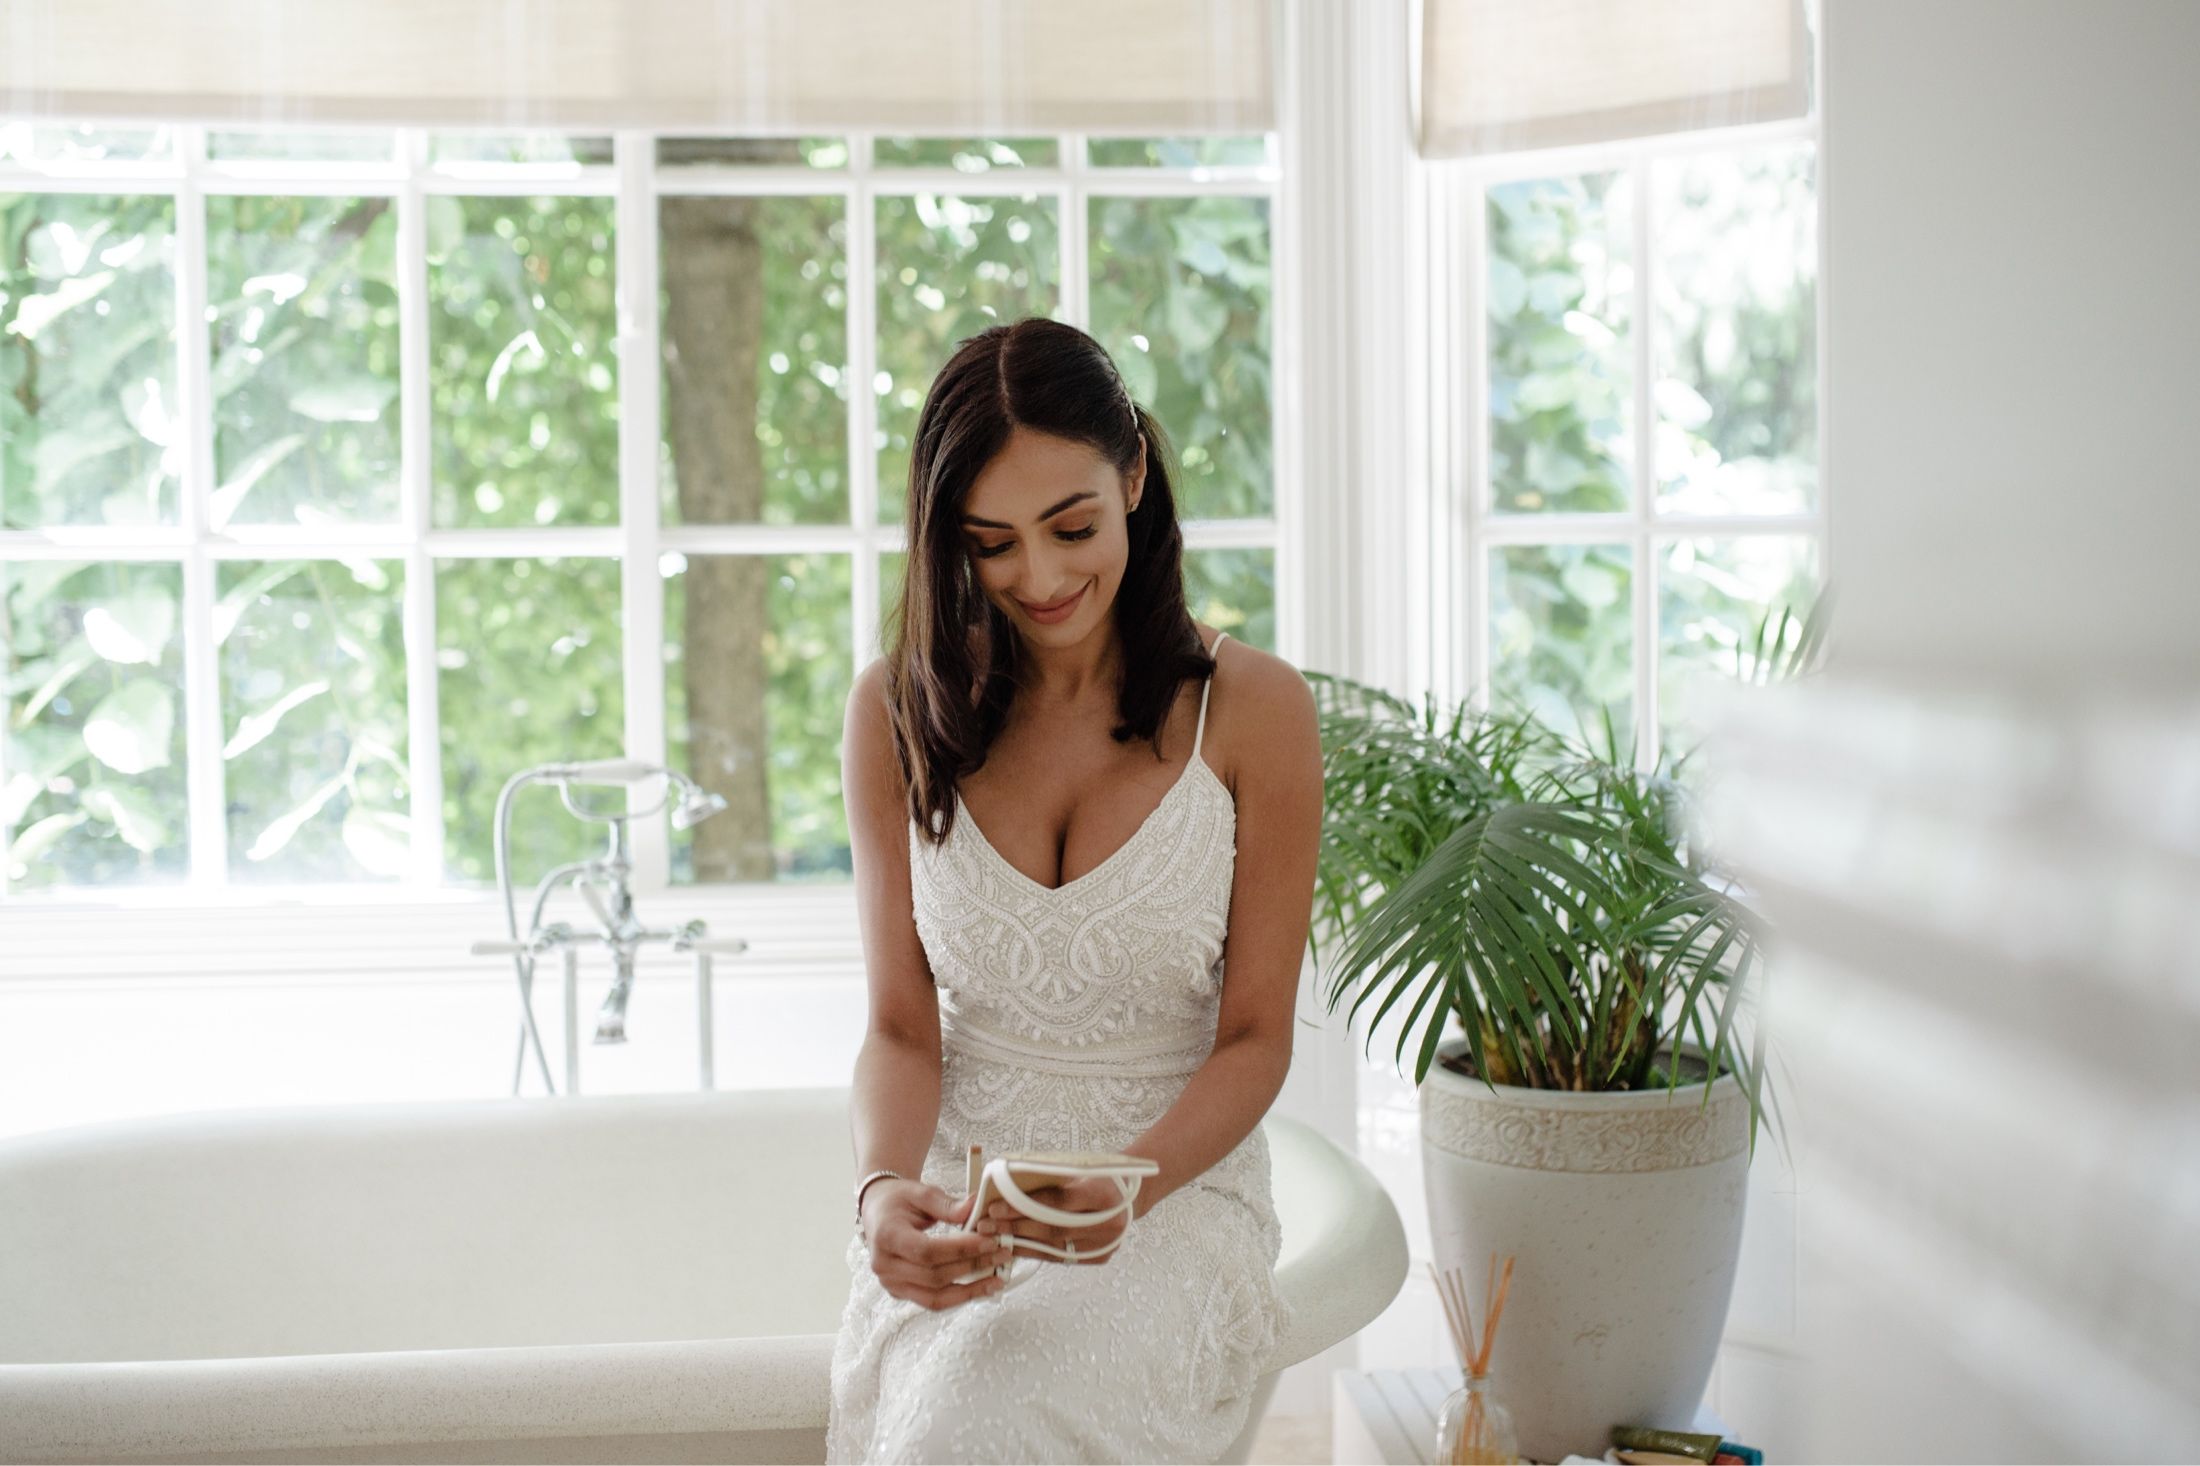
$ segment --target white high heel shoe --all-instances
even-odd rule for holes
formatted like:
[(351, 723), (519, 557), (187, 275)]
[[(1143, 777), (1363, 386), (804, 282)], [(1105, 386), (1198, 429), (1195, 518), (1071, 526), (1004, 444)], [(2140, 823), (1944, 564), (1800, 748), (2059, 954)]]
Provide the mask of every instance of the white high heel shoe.
[[(985, 1163), (975, 1188), (977, 1195), (962, 1229), (974, 1231), (994, 1199), (1004, 1200), (1027, 1218), (1072, 1229), (1090, 1227), (1131, 1210), (1144, 1178), (1158, 1173), (1159, 1163), (1149, 1158), (1102, 1152), (1028, 1152), (999, 1156)], [(1121, 1200), (1102, 1211), (1070, 1211), (1035, 1200), (1026, 1190), (1084, 1177), (1100, 1177), (1116, 1182)], [(1075, 1262), (1106, 1255), (1120, 1244), (1128, 1229), (1100, 1247), (1081, 1251), (1073, 1242), (1065, 1249), (1035, 1238), (1003, 1233), (1012, 1249)], [(953, 1280), (960, 1285), (992, 1274), (1004, 1277), (1004, 1291), (1019, 1286), (1037, 1270), (1036, 1265), (1016, 1274), (1013, 1255), (1008, 1262)]]

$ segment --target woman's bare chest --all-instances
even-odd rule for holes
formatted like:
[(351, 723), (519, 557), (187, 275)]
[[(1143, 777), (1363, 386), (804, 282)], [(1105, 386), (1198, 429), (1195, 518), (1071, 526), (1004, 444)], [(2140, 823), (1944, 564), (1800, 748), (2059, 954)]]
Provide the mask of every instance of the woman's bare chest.
[[(1096, 870), (1135, 839), (1190, 770), (1193, 735), (1173, 713), (1161, 731), (1159, 758), (1153, 740), (1119, 744), (1089, 731), (1039, 725), (1004, 732), (991, 749), (985, 765), (959, 783), (963, 809), (998, 855), (1039, 886), (1060, 888)], [(1213, 746), (1209, 740), (1199, 755), (1212, 766)]]

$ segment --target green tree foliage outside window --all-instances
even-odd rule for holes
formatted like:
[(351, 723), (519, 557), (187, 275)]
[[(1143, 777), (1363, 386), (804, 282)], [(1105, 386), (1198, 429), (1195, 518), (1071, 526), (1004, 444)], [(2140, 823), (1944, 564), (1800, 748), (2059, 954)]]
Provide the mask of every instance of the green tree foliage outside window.
[[(1274, 513), (1269, 201), (1237, 193), (1155, 198), (1108, 192), (1106, 170), (1269, 162), (1258, 140), (1092, 139), (1095, 187), (1071, 218), (1054, 192), (1013, 192), (1017, 171), (1060, 161), (1053, 139), (878, 139), (874, 279), (851, 282), (847, 209), (840, 194), (680, 198), (676, 178), (687, 164), (846, 167), (845, 140), (665, 140), (660, 144), (664, 523), (845, 526), (852, 507), (847, 421), (854, 391), (875, 394), (879, 522), (899, 519), (914, 410), (954, 341), (995, 321), (1060, 309), (1062, 229), (1083, 229), (1091, 326), (1178, 445), (1186, 516), (1228, 519)], [(1643, 199), (1628, 169), (1492, 186), (1486, 215), (1492, 510), (1633, 515), (1636, 432), (1651, 431), (1656, 513), (1778, 514), (1816, 508), (1814, 158), (1793, 146), (1656, 163)], [(620, 521), (615, 206), (607, 196), (434, 194), (425, 207), (431, 523), (449, 529), (612, 527)], [(326, 534), (399, 522), (400, 429), (396, 222), (387, 197), (211, 193), (205, 201), (213, 527), (283, 526)], [(403, 556), (223, 559), (212, 583), (227, 856), (237, 880), (397, 880), (411, 853)], [(0, 528), (178, 527), (188, 432), (176, 384), (176, 201), (164, 195), (0, 195)], [(181, 570), (173, 560), (0, 562), (7, 690), (0, 809), (10, 885), (179, 880), (188, 872)], [(702, 776), (753, 780), (747, 817), (675, 849), (681, 879), (832, 878), (848, 868), (836, 748), (852, 632), (849, 554), (672, 556), (664, 570), (669, 752)], [(1606, 705), (1630, 717), (1634, 657), (1655, 655), (1662, 732), (1683, 730), (1695, 668), (1744, 672), (1748, 631), (1768, 607), (1804, 600), (1820, 576), (1807, 535), (1696, 533), (1661, 518), (1645, 542), (1497, 545), (1490, 550), (1492, 691), (1564, 724)], [(622, 578), (615, 558), (484, 553), (431, 560), (447, 873), (486, 879), (489, 811), (504, 774), (539, 758), (611, 754), (623, 746)], [(1256, 645), (1275, 645), (1274, 550), (1215, 547), (1186, 554), (1193, 613)], [(166, 130), (29, 129), (0, 127), (0, 155), (37, 161), (168, 155)], [(459, 139), (432, 139), (436, 162), (610, 161), (602, 140)], [(215, 156), (362, 161), (388, 157), (387, 134), (304, 144), (245, 132), (216, 138)], [(852, 288), (871, 290), (878, 331), (875, 380), (852, 381), (846, 330)], [(1011, 192), (898, 191), (885, 182), (899, 166), (1002, 176)], [(518, 838), (543, 860), (589, 852), (555, 808), (521, 816)], [(1651, 209), (1651, 299), (1638, 298), (1634, 211)], [(1638, 338), (1649, 329), (1652, 423), (1636, 424)], [(1640, 576), (1655, 579), (1648, 635), (1630, 632)], [(682, 298), (729, 329), (683, 336)], [(899, 556), (877, 566), (890, 608)]]
[[(1179, 448), (1187, 516), (1272, 514), (1270, 208), (1265, 197), (1087, 195), (1072, 219), (1055, 191), (1015, 191), (1016, 172), (1061, 162), (1055, 139), (875, 139), (875, 278), (852, 282), (847, 204), (840, 193), (681, 196), (678, 179), (694, 167), (846, 169), (847, 139), (659, 139), (663, 524), (848, 527), (853, 503), (847, 420), (855, 391), (876, 398), (879, 524), (899, 520), (914, 413), (955, 341), (998, 321), (1061, 311), (1062, 229), (1084, 229), (1093, 328)], [(441, 191), (423, 200), (429, 527), (464, 534), (618, 527), (621, 396), (639, 363), (617, 357), (617, 209), (608, 195)], [(280, 529), (328, 542), (402, 527), (401, 260), (393, 199), (359, 192), (220, 193), (205, 196), (213, 532)], [(365, 546), (355, 553), (224, 555), (211, 567), (224, 841), (233, 882), (397, 882), (414, 861), (404, 553)], [(0, 198), (0, 528), (178, 526), (189, 432), (177, 391), (175, 199), (165, 196), (25, 193)], [(190, 873), (181, 569), (161, 559), (0, 562), (6, 703), (0, 738), (0, 840), (9, 888), (182, 880)], [(729, 813), (674, 838), (676, 880), (841, 879), (849, 868), (837, 745), (852, 667), (853, 555), (807, 551), (663, 556), (667, 756), (732, 797)], [(432, 607), (445, 878), (489, 880), (491, 811), (504, 778), (525, 764), (624, 751), (625, 580), (615, 555), (533, 553), (451, 539), (420, 565)], [(1274, 549), (1191, 549), (1186, 570), (1194, 614), (1255, 645), (1275, 646)], [(391, 133), (314, 137), (237, 130), (209, 136), (213, 159), (353, 164), (400, 157)], [(168, 130), (47, 129), (0, 125), (0, 157), (37, 162), (172, 154)], [(1089, 143), (1096, 169), (1250, 165), (1271, 161), (1264, 139), (1107, 139)], [(429, 138), (430, 166), (611, 162), (606, 140), (451, 136)], [(546, 800), (514, 808), (514, 845), (536, 866), (596, 853), (602, 840)], [(847, 337), (851, 292), (873, 292), (877, 376), (853, 381)], [(965, 193), (895, 188), (897, 168), (948, 168), (974, 179)], [(889, 608), (901, 557), (878, 560)]]
[[(1577, 739), (1597, 738), (1607, 714), (1623, 737), (1636, 720), (1637, 658), (1652, 658), (1660, 739), (1686, 743), (1696, 726), (1704, 677), (1750, 677), (1751, 632), (1771, 611), (1808, 605), (1823, 580), (1812, 537), (1779, 520), (1817, 508), (1815, 150), (1803, 143), (1692, 153), (1625, 168), (1490, 184), (1484, 199), (1490, 516), (1507, 534), (1487, 552), (1489, 693), (1495, 704), (1528, 709), (1553, 730)], [(1602, 517), (1563, 543), (1533, 543), (1539, 515)], [(1648, 235), (1651, 308), (1643, 306), (1637, 233)], [(1639, 451), (1641, 400), (1650, 402), (1649, 453)], [(1716, 533), (1691, 526), (1690, 515), (1722, 517)]]

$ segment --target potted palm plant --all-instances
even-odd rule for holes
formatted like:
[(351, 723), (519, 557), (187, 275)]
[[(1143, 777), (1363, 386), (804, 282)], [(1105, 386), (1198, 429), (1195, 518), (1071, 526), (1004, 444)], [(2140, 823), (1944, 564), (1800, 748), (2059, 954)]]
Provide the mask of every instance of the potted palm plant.
[[(1317, 880), (1314, 939), (1328, 1006), (1375, 1027), (1398, 1014), (1397, 1061), (1414, 1051), (1433, 1262), (1479, 1279), (1493, 1253), (1517, 1259), (1491, 1387), (1512, 1412), (1521, 1450), (1537, 1461), (1604, 1453), (1614, 1424), (1688, 1427), (1699, 1405), (1723, 1330), (1739, 1250), (1748, 1167), (1766, 1102), (1763, 1030), (1744, 1016), (1763, 959), (1759, 922), (1688, 835), (1679, 759), (1641, 770), (1606, 719), (1600, 747), (1581, 746), (1520, 715), (1418, 705), (1348, 679), (1310, 672), (1320, 714), (1325, 768), (1325, 818)], [(1802, 665), (1816, 647), (1815, 612), (1798, 638), (1786, 617), (1758, 634), (1757, 678)]]

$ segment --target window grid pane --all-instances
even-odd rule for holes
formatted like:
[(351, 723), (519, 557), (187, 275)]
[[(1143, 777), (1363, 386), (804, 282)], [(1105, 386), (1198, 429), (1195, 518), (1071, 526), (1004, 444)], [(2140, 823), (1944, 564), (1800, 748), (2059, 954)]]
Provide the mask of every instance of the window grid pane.
[(1060, 166), (1060, 146), (1057, 138), (971, 139), (880, 137), (873, 140), (873, 162), (878, 167), (952, 168), (960, 172), (980, 174), (1002, 169)]
[(619, 403), (615, 353), (614, 199), (606, 197), (460, 197), (433, 194), (426, 200), (435, 524), (442, 527), (617, 524)]
[(877, 405), (879, 516), (883, 523), (900, 523), (905, 512), (910, 448), (919, 412), (934, 375), (961, 339), (1028, 314), (1054, 314), (1060, 301), (1059, 201), (1054, 195), (979, 196), (921, 193), (875, 196), (877, 363), (872, 389)]
[(1655, 399), (1658, 509), (1663, 514), (1759, 514), (1808, 512), (1816, 503), (1816, 224), (1813, 150), (1806, 145), (1738, 154), (1716, 153), (1659, 162), (1652, 169), (1657, 234)]
[(1268, 548), (1194, 548), (1184, 553), (1184, 574), (1187, 605), (1192, 617), (1247, 643), (1271, 652), (1276, 650), (1275, 550)]
[(850, 513), (847, 420), (852, 383), (847, 354), (848, 271), (846, 206), (840, 197), (664, 196), (659, 200), (660, 320), (663, 384), (660, 483), (664, 524), (846, 524)]
[(1174, 199), (1097, 197), (1092, 200), (1089, 253), (1091, 331), (1116, 361), (1133, 396), (1162, 422), (1177, 450), (1182, 480), (1174, 485), (1180, 517), (1193, 518), (1255, 517), (1273, 510), (1270, 332), (1269, 213), (1267, 199), (1240, 197)]
[(215, 531), (233, 524), (395, 523), (399, 517), (399, 361), (394, 209), (388, 197), (229, 195), (207, 199), (210, 373), (215, 419), (215, 485), (207, 520)]
[(1687, 744), (1710, 692), (1706, 682), (1753, 682), (1763, 674), (1754, 657), (1760, 625), (1784, 608), (1799, 622), (1818, 588), (1815, 542), (1804, 536), (1758, 535), (1720, 539), (1679, 539), (1662, 546), (1659, 558), (1659, 707), (1662, 741), (1677, 747)]
[(667, 761), (728, 801), (728, 808), (687, 831), (673, 831), (673, 877), (675, 884), (846, 878), (853, 870), (841, 792), (837, 735), (853, 680), (849, 659), (853, 562), (847, 554), (780, 556), (704, 555), (664, 558)]
[(1606, 709), (1624, 750), (1632, 736), (1634, 671), (1633, 554), (1625, 544), (1583, 544), (1559, 546), (1504, 546), (1490, 552), (1490, 607), (1491, 703), (1494, 708), (1531, 713), (1553, 729), (1602, 749)]
[[(494, 883), (493, 819), (498, 793), (512, 774), (541, 762), (618, 757), (623, 751), (619, 564), (610, 558), (439, 559), (435, 564), (438, 684), (447, 878), (475, 884)], [(510, 835), (514, 888), (522, 890), (555, 864), (600, 855), (609, 830), (577, 821), (548, 790), (535, 789), (512, 806)], [(596, 790), (624, 809), (624, 794)]]
[(1602, 172), (1492, 185), (1485, 210), (1491, 502), (1498, 512), (1619, 512), (1631, 504), (1634, 419), (1634, 272), (1631, 262), (1635, 184), (1630, 172)]
[(179, 565), (172, 563), (40, 561), (0, 565), (0, 663), (9, 689), (0, 730), (0, 835), (5, 835), (5, 875), (9, 888), (30, 890), (123, 881), (148, 884), (178, 883), (188, 874)]
[[(263, 560), (204, 543), (107, 563), (0, 562), (0, 584), (12, 594), (56, 568), (162, 587), (174, 624), (164, 685), (167, 809), (106, 789), (40, 836), (50, 850), (96, 824), (130, 859), (79, 879), (187, 878), (191, 843), (183, 767), (211, 759), (226, 808), (203, 834), (231, 882), (395, 882), (422, 871), (409, 822), (408, 731), (437, 734), (446, 880), (490, 879), (489, 814), (503, 775), (530, 762), (620, 751), (624, 676), (618, 563), (602, 547), (620, 542), (613, 195), (556, 196), (492, 180), (472, 194), (450, 182), (572, 163), (600, 170), (615, 161), (609, 138), (400, 133), (316, 134), (189, 128), (131, 136), (40, 128), (33, 148), (0, 138), (7, 159), (183, 154), (205, 160), (207, 342), (210, 498), (184, 515), (177, 466), (207, 424), (154, 422), (176, 406), (175, 195), (68, 196), (110, 223), (137, 207), (154, 223), (152, 244), (121, 252), (166, 292), (145, 308), (143, 398), (115, 412), (152, 446), (147, 508), (131, 511), (112, 495), (85, 514), (116, 529), (182, 524), (192, 536), (245, 525), (285, 531), (314, 546), (305, 559)], [(1254, 373), (1193, 410), (1141, 395), (1181, 440), (1230, 465), (1230, 485), (1201, 513), (1272, 515), (1267, 276), (1269, 200), (1238, 182), (1210, 199), (1195, 193), (1107, 201), (1173, 249), (1165, 272), (1124, 252), (1124, 229), (1097, 229), (1125, 270), (1183, 282), (1165, 327), (1195, 345), (1220, 302), (1245, 350), (1216, 364)], [(852, 668), (850, 554), (727, 555), (772, 565), (766, 660), (781, 704), (799, 673), (835, 733)], [(1004, 202), (1040, 216), (1025, 238), (1029, 264), (975, 272), (995, 302), (983, 323), (1061, 309), (1060, 207), (1083, 194), (1074, 181), (1023, 199), (873, 194), (859, 171), (852, 197), (907, 206), (934, 235), (954, 235), (956, 209)], [(783, 443), (771, 497), (751, 524), (840, 529), (865, 554), (875, 531), (851, 522), (845, 416), (804, 444)], [(782, 231), (812, 250), (841, 296), (815, 373), (760, 349), (759, 399), (777, 377), (807, 396), (758, 419), (808, 423), (855, 388), (846, 354), (847, 233), (812, 214)], [(1189, 549), (1186, 584), (1196, 614), (1257, 645), (1274, 646), (1273, 546)], [(399, 502), (399, 289), (425, 278), (428, 526), (412, 525)], [(773, 799), (773, 878), (846, 878), (847, 849), (836, 792)], [(917, 140), (880, 141), (873, 166), (1061, 167), (1060, 140)], [(1126, 167), (1272, 166), (1272, 140), (1090, 141), (1095, 164)], [(185, 738), (180, 621), (185, 570), (208, 576), (195, 614), (216, 624), (207, 718), (216, 739)], [(0, 851), (12, 856), (70, 783), (24, 775), (32, 762), (17, 740), (0, 763)], [(408, 729), (404, 628), (408, 562), (436, 619), (433, 723)], [(597, 853), (602, 840), (551, 802), (548, 816), (516, 813), (513, 844), (547, 860)], [(395, 217), (407, 190), (357, 168), (385, 161), (432, 168), (410, 262)], [(232, 162), (288, 164), (296, 195), (225, 190), (219, 171)], [(677, 193), (677, 168), (737, 161), (658, 138), (659, 209)], [(365, 556), (333, 558), (347, 522), (407, 532)], [(445, 540), (426, 558), (411, 535), (426, 526), (492, 535), (477, 552)], [(846, 167), (848, 139), (802, 139), (802, 165)], [(846, 195), (785, 198), (771, 185), (758, 204), (844, 212)], [(878, 554), (883, 621), (897, 600), (900, 555)], [(331, 189), (306, 176), (321, 162), (379, 182)], [(666, 523), (680, 503), (669, 429), (662, 437)], [(36, 531), (69, 519), (39, 505), (4, 523)], [(127, 587), (101, 627), (143, 621)], [(113, 757), (130, 762), (116, 716), (95, 737)], [(31, 480), (8, 464), (0, 490), (11, 511)], [(838, 447), (838, 471), (802, 476), (826, 440)], [(899, 261), (880, 240), (878, 281), (899, 289)], [(817, 726), (817, 707), (791, 707), (773, 725)], [(596, 525), (587, 554), (554, 548)], [(800, 790), (803, 770), (775, 766), (776, 784)], [(878, 359), (890, 350), (882, 296)]]
[(400, 880), (409, 869), (411, 836), (402, 560), (232, 561), (217, 566), (215, 625), (222, 649), (220, 672), (229, 876), (234, 883), (359, 882)]
[(0, 436), (0, 529), (70, 526), (152, 527), (180, 524), (180, 463), (190, 426), (182, 421), (177, 375), (176, 302), (177, 214), (173, 196), (26, 193), (0, 196), (0, 234), (21, 244), (0, 261)]
[[(1656, 707), (1655, 726), (1638, 729), (1640, 755), (1685, 746), (1705, 708), (1703, 679), (1749, 674), (1741, 648), (1768, 610), (1804, 614), (1820, 585), (1816, 443), (1815, 141), (1807, 138), (1742, 150), (1690, 149), (1563, 177), (1469, 184), (1481, 218), (1489, 444), (1474, 538), (1482, 541), (1484, 635), (1469, 650), (1487, 699), (1530, 706), (1551, 725), (1578, 737), (1603, 704), (1624, 730), (1645, 697)], [(1655, 437), (1646, 447), (1633, 440), (1635, 381), (1647, 374)], [(1639, 286), (1628, 252), (1643, 254), (1652, 312), (1645, 331), (1629, 330)], [(1616, 602), (1601, 556), (1656, 570), (1649, 582), (1621, 578)], [(1677, 536), (1690, 517), (1717, 529)], [(1535, 513), (1566, 512), (1540, 533)]]

